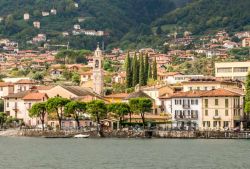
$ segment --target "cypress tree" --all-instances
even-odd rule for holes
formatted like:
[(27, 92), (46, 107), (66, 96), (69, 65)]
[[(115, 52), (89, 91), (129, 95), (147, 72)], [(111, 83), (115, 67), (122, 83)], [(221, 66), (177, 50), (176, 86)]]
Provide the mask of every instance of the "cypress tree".
[(144, 80), (144, 85), (147, 85), (148, 80), (148, 76), (149, 72), (148, 74), (149, 70), (149, 59), (148, 52), (145, 57), (145, 65), (144, 69), (145, 67), (144, 77), (145, 75)]
[(137, 69), (138, 65), (139, 67), (136, 53), (135, 51), (135, 55), (134, 55), (132, 67), (133, 71), (133, 86), (135, 86), (139, 83), (138, 72), (138, 67)]
[(149, 65), (148, 77), (149, 79), (152, 78), (152, 67), (153, 66)]
[(140, 67), (139, 78), (139, 82), (140, 86), (143, 86), (145, 81), (144, 78), (145, 77), (144, 74), (145, 69), (144, 68), (144, 59), (142, 53), (140, 56)]
[(153, 79), (156, 80), (157, 80), (157, 68), (156, 57), (154, 58), (153, 67)]
[(129, 53), (128, 53), (126, 58), (125, 61), (126, 76), (126, 87), (128, 88), (132, 87), (132, 74), (131, 67), (132, 69), (131, 64), (131, 59), (129, 55)]

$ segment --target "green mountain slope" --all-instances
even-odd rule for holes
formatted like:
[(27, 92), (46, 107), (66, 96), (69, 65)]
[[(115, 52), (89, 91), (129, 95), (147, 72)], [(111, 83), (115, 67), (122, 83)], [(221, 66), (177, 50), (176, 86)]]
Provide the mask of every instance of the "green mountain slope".
[(193, 2), (188, 4), (185, 6), (167, 14), (163, 17), (158, 19), (154, 24), (154, 26), (160, 26), (166, 28), (173, 27), (182, 27), (194, 33), (201, 33), (207, 31), (213, 30), (217, 30), (223, 28), (229, 31), (233, 31), (250, 30), (250, 0), (193, 0)]
[[(44, 0), (10, 0), (0, 0), (0, 16), (4, 17), (4, 21), (0, 24), (0, 37), (7, 37), (19, 41), (21, 47), (27, 47), (26, 41), (30, 40), (39, 33), (46, 33), (50, 43), (58, 44), (59, 43), (65, 44), (69, 41), (72, 48), (84, 48), (91, 49), (95, 47), (97, 41), (103, 41), (107, 44), (114, 44), (119, 45), (121, 39), (130, 32), (133, 32), (134, 36), (138, 36), (138, 32), (144, 35), (151, 34), (151, 29), (150, 25), (154, 20), (168, 12), (175, 9), (175, 4), (169, 0), (113, 0), (56, 0), (52, 1)], [(61, 32), (66, 31), (71, 32), (74, 24), (80, 24), (82, 29), (90, 29), (103, 30), (109, 32), (111, 36), (103, 38), (101, 37), (76, 36), (62, 37)], [(52, 15), (45, 17), (40, 16), (42, 11), (49, 11), (53, 8), (57, 9), (57, 15)], [(33, 21), (41, 21), (41, 29), (38, 30), (33, 27)], [(28, 21), (23, 21), (23, 15), (26, 11), (31, 15), (31, 19)], [(78, 17), (83, 17), (87, 18), (84, 22), (78, 23)], [(75, 7), (75, 3), (78, 3), (78, 7)]]

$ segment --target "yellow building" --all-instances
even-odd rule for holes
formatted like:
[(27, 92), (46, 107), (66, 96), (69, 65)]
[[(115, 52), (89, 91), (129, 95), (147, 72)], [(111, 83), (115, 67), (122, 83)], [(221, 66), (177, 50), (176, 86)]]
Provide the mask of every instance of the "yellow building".
[(225, 130), (230, 129), (230, 130), (241, 127), (241, 117), (243, 117), (243, 94), (237, 93), (229, 90), (223, 89), (216, 89), (218, 90), (214, 90), (207, 92), (206, 92), (201, 95), (202, 99), (202, 119), (200, 123), (201, 130)]

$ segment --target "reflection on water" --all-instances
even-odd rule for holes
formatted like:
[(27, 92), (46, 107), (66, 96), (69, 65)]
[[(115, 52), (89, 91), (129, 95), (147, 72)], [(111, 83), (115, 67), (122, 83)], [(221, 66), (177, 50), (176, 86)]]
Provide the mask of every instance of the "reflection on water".
[(52, 139), (30, 138), (12, 138), (0, 137), (0, 169), (75, 169), (239, 169), (250, 169), (250, 140), (203, 140), (147, 139)]

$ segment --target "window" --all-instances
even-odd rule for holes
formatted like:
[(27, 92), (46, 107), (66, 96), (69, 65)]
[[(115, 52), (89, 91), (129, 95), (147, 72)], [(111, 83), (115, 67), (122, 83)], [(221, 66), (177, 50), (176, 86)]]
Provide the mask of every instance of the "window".
[(229, 122), (228, 121), (224, 121), (223, 124), (224, 129), (225, 127), (229, 127)]
[(0, 87), (0, 91), (3, 91), (3, 87)]
[(205, 116), (208, 116), (208, 110), (205, 110)]
[(6, 107), (9, 107), (9, 102), (7, 102), (6, 105)]
[(217, 125), (217, 121), (214, 121), (213, 123), (213, 127), (216, 127)]
[(197, 87), (198, 92), (200, 89), (200, 87)]
[(209, 88), (205, 87), (204, 90), (207, 90)]
[(206, 122), (204, 120), (203, 123), (203, 127), (205, 127)]
[(210, 121), (207, 122), (207, 127), (210, 127)]
[(192, 91), (192, 87), (189, 87), (189, 91)]
[(218, 105), (218, 99), (215, 99), (215, 105)]
[(225, 107), (228, 108), (228, 99), (225, 99)]
[(196, 105), (198, 105), (198, 99), (196, 99), (195, 102)]
[(218, 110), (215, 110), (215, 116), (218, 116)]
[(228, 116), (228, 110), (225, 110), (225, 116)]
[(205, 108), (208, 108), (208, 99), (205, 99)]
[(228, 73), (232, 72), (232, 68), (228, 67), (226, 68), (217, 68), (217, 72), (220, 73)]
[(236, 72), (248, 72), (248, 67), (237, 67), (233, 68), (233, 71)]

